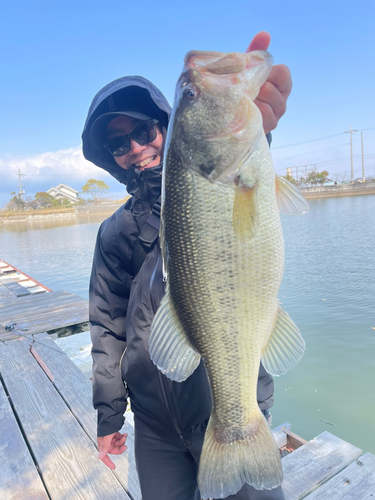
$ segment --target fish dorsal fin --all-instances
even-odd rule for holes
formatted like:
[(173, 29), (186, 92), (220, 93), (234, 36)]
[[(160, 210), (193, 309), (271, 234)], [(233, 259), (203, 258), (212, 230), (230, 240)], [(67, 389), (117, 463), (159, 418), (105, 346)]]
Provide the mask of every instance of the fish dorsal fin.
[(183, 329), (171, 301), (169, 292), (168, 290), (161, 302), (160, 306), (156, 314), (151, 327), (151, 334), (149, 342), (149, 350), (151, 359), (161, 372), (174, 381), (181, 382), (187, 379), (199, 365), (201, 357), (199, 353), (195, 351)]
[(233, 225), (236, 236), (243, 240), (256, 234), (259, 224), (258, 191), (256, 182), (251, 188), (244, 185), (238, 184), (235, 190), (235, 194), (233, 210)]
[(286, 215), (301, 215), (309, 211), (309, 204), (300, 192), (297, 187), (289, 182), (284, 178), (280, 176), (276, 175), (276, 195), (279, 208), (280, 212)]
[(267, 342), (262, 351), (261, 357), (261, 361), (266, 371), (273, 376), (278, 376), (285, 373), (301, 360), (305, 349), (305, 342), (302, 337), (299, 330), (286, 312), (278, 305), (273, 330)]

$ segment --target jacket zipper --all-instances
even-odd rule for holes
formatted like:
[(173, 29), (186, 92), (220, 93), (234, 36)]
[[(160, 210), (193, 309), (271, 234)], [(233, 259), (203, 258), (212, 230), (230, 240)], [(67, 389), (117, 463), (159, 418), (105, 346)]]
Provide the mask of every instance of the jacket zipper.
[(178, 424), (177, 417), (177, 413), (174, 404), (169, 397), (168, 392), (167, 382), (161, 372), (158, 373), (161, 383), (162, 391), (167, 409), (171, 417), (173, 425), (179, 436), (181, 445), (186, 446), (185, 439), (183, 434)]
[[(119, 369), (121, 377), (122, 380), (122, 373), (121, 369), (122, 361), (127, 349), (127, 348), (126, 346), (121, 356), (119, 364)], [(127, 389), (127, 385), (126, 381), (123, 380), (123, 384), (124, 383), (126, 389)]]

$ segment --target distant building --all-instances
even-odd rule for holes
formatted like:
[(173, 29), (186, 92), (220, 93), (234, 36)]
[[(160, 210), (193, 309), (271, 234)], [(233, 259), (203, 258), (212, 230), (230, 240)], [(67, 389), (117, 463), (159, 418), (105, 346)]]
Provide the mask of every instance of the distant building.
[(60, 199), (64, 198), (67, 199), (72, 202), (78, 202), (79, 198), (79, 192), (72, 188), (64, 184), (60, 184), (56, 187), (54, 187), (48, 190), (47, 193), (54, 197), (56, 199)]

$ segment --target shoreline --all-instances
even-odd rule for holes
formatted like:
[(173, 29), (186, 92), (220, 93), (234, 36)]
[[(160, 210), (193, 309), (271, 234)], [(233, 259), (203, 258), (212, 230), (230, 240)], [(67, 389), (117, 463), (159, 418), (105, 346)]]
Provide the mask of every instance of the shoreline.
[(5, 217), (0, 214), (0, 224), (6, 224), (14, 222), (27, 222), (39, 220), (60, 219), (75, 218), (83, 216), (98, 215), (110, 215), (123, 205), (124, 203), (110, 203), (106, 204), (83, 206), (61, 210), (54, 211), (50, 210), (46, 213), (33, 213), (23, 212)]
[(323, 186), (308, 187), (300, 188), (300, 191), (306, 199), (315, 199), (350, 196), (371, 195), (375, 195), (375, 182), (366, 182), (364, 183), (338, 184), (337, 185)]
[[(111, 215), (125, 203), (109, 203), (107, 204), (91, 205), (54, 211), (48, 211), (48, 213), (29, 213), (25, 212), (4, 217), (0, 213), (0, 224), (6, 224), (14, 222), (27, 222), (39, 220), (74, 218), (82, 216), (99, 215)], [(319, 199), (350, 196), (375, 195), (375, 182), (367, 182), (365, 183), (342, 184), (327, 186), (320, 186), (300, 188), (300, 191), (306, 199)]]

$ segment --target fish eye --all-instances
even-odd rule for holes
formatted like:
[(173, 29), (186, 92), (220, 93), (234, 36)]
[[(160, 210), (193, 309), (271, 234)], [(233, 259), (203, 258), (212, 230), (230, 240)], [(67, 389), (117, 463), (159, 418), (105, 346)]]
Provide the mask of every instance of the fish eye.
[(183, 91), (183, 97), (190, 101), (194, 100), (197, 96), (197, 92), (192, 88), (190, 87), (186, 87)]

